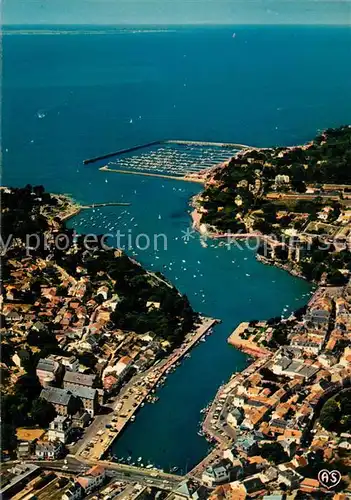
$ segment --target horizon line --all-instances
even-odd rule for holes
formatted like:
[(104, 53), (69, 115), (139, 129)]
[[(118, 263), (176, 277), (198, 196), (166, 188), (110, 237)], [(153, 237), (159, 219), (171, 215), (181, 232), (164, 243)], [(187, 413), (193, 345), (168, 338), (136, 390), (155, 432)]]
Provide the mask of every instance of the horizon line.
[(58, 26), (101, 27), (105, 27), (148, 26), (168, 26), (166, 27), (175, 26), (179, 27), (186, 26), (253, 26), (346, 26), (351, 28), (351, 24), (347, 22), (345, 23), (313, 23), (305, 22), (307, 23), (285, 22), (280, 23), (240, 22), (223, 22), (219, 23), (203, 22), (181, 23), (131, 23), (127, 22), (113, 23), (57, 23), (56, 22), (46, 23), (38, 22), (40, 23), (0, 23), (0, 31), (7, 27), (21, 26), (32, 27)]

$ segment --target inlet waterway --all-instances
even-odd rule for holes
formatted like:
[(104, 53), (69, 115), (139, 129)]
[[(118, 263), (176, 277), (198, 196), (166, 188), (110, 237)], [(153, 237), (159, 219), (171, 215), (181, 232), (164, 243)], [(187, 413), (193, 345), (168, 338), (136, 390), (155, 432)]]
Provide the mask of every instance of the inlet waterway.
[[(3, 185), (43, 184), (50, 191), (69, 193), (84, 205), (116, 201), (132, 203), (127, 207), (111, 206), (84, 211), (68, 223), (79, 232), (114, 233), (119, 230), (126, 235), (120, 242), (123, 246), (131, 241), (130, 252), (148, 269), (160, 271), (188, 296), (195, 310), (222, 320), (205, 343), (201, 343), (169, 378), (159, 393), (160, 400), (143, 408), (113, 447), (114, 455), (138, 457), (166, 469), (172, 466), (189, 469), (206, 454), (209, 445), (197, 433), (201, 410), (214, 396), (219, 385), (247, 364), (247, 358), (226, 343), (226, 338), (240, 321), (286, 314), (307, 302), (311, 287), (305, 281), (294, 278), (281, 270), (259, 264), (252, 249), (221, 246), (213, 241), (204, 246), (197, 235), (190, 233), (189, 241), (183, 241), (184, 232), (190, 227), (189, 199), (201, 189), (200, 185), (169, 180), (100, 172), (94, 165), (82, 166), (84, 158), (166, 137), (263, 145), (300, 143), (311, 138), (318, 129), (349, 122), (351, 106), (348, 96), (351, 68), (346, 64), (350, 32), (348, 28), (282, 27), (237, 27), (234, 43), (231, 28), (187, 28), (173, 32), (113, 35), (5, 36), (3, 40)], [(150, 247), (142, 251), (136, 248), (137, 238), (142, 232), (150, 239)], [(330, 71), (325, 73), (325, 54), (330, 54)], [(137, 241), (143, 247), (148, 238), (143, 236)], [(268, 53), (270, 58), (268, 72), (266, 61)]]
[[(119, 191), (132, 205), (126, 209), (110, 207), (83, 213), (69, 222), (77, 231), (98, 233), (107, 232), (112, 234), (119, 230), (126, 236), (120, 238), (122, 245), (132, 244), (129, 253), (150, 270), (160, 271), (183, 292), (187, 294), (194, 309), (222, 321), (204, 343), (200, 343), (173, 373), (169, 375), (165, 386), (158, 391), (159, 402), (145, 406), (112, 447), (112, 454), (121, 457), (131, 456), (134, 462), (140, 457), (165, 469), (175, 466), (185, 469), (192, 466), (205, 455), (208, 448), (207, 442), (197, 434), (199, 429), (200, 411), (214, 395), (219, 385), (247, 364), (247, 357), (227, 344), (227, 337), (240, 321), (267, 318), (281, 314), (286, 315), (306, 302), (311, 288), (305, 281), (292, 277), (284, 271), (257, 263), (254, 251), (241, 242), (230, 247), (211, 240), (204, 242), (197, 233), (191, 231), (188, 202), (191, 196), (199, 191), (199, 186), (195, 184), (102, 173), (96, 174), (92, 165), (86, 174), (96, 176), (94, 184), (99, 193), (104, 188), (106, 198)], [(143, 248), (147, 242), (146, 235), (150, 241), (150, 248), (139, 250), (137, 244)]]

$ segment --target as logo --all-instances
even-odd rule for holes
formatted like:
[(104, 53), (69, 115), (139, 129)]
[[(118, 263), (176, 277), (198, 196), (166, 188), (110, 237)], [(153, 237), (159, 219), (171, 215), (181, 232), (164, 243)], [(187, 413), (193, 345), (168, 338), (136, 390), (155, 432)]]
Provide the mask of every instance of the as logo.
[(340, 472), (336, 470), (330, 471), (323, 469), (325, 470), (321, 470), (318, 474), (318, 479), (320, 484), (324, 487), (328, 489), (329, 489), (333, 488), (337, 486), (341, 480), (341, 476)]

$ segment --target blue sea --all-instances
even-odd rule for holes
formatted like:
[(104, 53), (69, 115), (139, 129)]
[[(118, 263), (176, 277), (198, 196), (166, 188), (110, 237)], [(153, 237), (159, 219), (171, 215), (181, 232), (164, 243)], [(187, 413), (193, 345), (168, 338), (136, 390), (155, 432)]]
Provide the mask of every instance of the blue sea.
[[(114, 232), (120, 230), (130, 235), (133, 243), (128, 252), (148, 268), (160, 271), (187, 295), (196, 310), (222, 320), (206, 343), (201, 343), (170, 377), (159, 393), (160, 401), (153, 405), (146, 405), (114, 446), (114, 455), (138, 457), (167, 469), (175, 465), (188, 470), (206, 454), (209, 445), (197, 434), (201, 408), (212, 399), (219, 385), (247, 363), (246, 357), (228, 345), (226, 339), (240, 321), (286, 314), (305, 303), (311, 291), (310, 285), (281, 271), (258, 263), (252, 250), (221, 246), (216, 241), (204, 246), (193, 232), (185, 242), (183, 232), (190, 228), (189, 199), (201, 189), (197, 184), (100, 172), (95, 165), (83, 166), (83, 159), (137, 144), (162, 139), (180, 139), (242, 143), (263, 146), (299, 144), (312, 138), (320, 129), (351, 122), (350, 29), (346, 27), (250, 26), (226, 27), (166, 27), (162, 30), (125, 28), (115, 33), (80, 32), (78, 28), (73, 34), (10, 34), (3, 37), (2, 164), (2, 185), (42, 184), (50, 191), (69, 193), (81, 202), (131, 201), (129, 208), (116, 207), (84, 212), (69, 222), (79, 232)], [(141, 251), (134, 244), (139, 233), (145, 233), (152, 242), (155, 234), (164, 234), (168, 245)]]

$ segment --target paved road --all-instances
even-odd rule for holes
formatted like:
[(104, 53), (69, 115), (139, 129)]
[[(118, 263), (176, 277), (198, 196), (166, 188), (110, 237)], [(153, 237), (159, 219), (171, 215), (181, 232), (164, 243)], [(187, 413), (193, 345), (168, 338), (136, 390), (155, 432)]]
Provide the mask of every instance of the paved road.
[[(173, 490), (185, 477), (144, 469), (140, 469), (136, 467), (124, 465), (106, 461), (97, 461), (95, 464), (102, 465), (105, 469), (108, 476), (120, 480), (131, 482), (137, 482), (151, 486), (153, 485), (166, 490)], [(92, 461), (87, 461), (79, 460), (74, 457), (68, 456), (65, 460), (49, 461), (32, 461), (44, 469), (55, 470), (59, 471), (63, 473), (78, 475), (84, 473), (95, 463)]]

